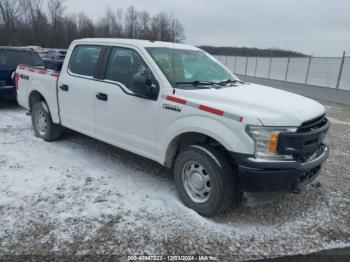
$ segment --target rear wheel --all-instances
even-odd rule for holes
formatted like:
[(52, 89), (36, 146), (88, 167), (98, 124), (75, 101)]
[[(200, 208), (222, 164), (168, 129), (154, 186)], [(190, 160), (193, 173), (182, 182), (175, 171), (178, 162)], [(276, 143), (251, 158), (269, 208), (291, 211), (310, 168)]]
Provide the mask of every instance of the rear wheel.
[(206, 216), (211, 217), (216, 215), (231, 205), (236, 199), (234, 177), (230, 163), (222, 152), (215, 148), (208, 146), (201, 146), (195, 145), (187, 148), (180, 153), (175, 161), (174, 172), (175, 181), (178, 192), (185, 205), (193, 209), (200, 214)]
[(41, 101), (36, 103), (35, 103), (32, 108), (32, 123), (35, 133), (36, 136), (46, 141), (51, 141), (55, 140), (59, 138), (62, 132), (62, 127), (59, 125), (53, 123), (49, 109), (45, 101)]

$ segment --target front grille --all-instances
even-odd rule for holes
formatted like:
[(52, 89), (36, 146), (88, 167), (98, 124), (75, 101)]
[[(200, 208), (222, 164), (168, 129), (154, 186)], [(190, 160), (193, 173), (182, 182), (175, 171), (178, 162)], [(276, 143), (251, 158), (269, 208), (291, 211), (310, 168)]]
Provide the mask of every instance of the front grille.
[[(324, 126), (328, 123), (328, 119), (327, 119), (325, 114), (305, 122), (298, 128), (298, 132), (301, 133), (306, 133), (314, 131)], [(323, 144), (319, 144), (319, 146), (315, 149), (311, 151), (300, 154), (295, 155), (294, 158), (298, 161), (302, 163), (305, 163), (311, 161), (321, 155), (324, 149), (324, 145)], [(304, 141), (304, 146), (306, 146), (319, 143), (319, 139), (318, 137), (307, 141)]]
[(320, 116), (311, 120), (305, 122), (299, 127), (298, 132), (303, 133), (304, 133), (316, 130), (327, 124), (328, 120), (325, 115), (326, 114), (324, 114)]
[(316, 167), (311, 170), (304, 172), (300, 178), (300, 181), (302, 184), (309, 181), (313, 180), (314, 177), (315, 179), (315, 177), (319, 172), (321, 168), (321, 166), (318, 166)]
[(305, 163), (313, 160), (321, 155), (324, 149), (324, 145), (323, 144), (319, 144), (321, 145), (315, 150), (310, 152), (308, 152), (304, 154), (296, 155), (295, 158), (298, 161), (302, 163)]
[(294, 159), (301, 162), (305, 162), (312, 161), (313, 158), (317, 158), (323, 151), (323, 141), (330, 125), (325, 115), (323, 115), (308, 121), (304, 122), (298, 129), (296, 133), (290, 132), (284, 132), (280, 133), (279, 137), (278, 152), (285, 155), (293, 155)]

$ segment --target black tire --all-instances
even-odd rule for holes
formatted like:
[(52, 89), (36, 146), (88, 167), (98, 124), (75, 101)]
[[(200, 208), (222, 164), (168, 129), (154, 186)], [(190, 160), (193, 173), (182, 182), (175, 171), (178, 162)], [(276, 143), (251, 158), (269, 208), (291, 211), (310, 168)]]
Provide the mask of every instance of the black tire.
[[(31, 114), (32, 118), (32, 123), (34, 130), (36, 136), (46, 141), (52, 141), (56, 140), (61, 136), (62, 132), (62, 126), (53, 123), (49, 109), (45, 101), (41, 101), (36, 103), (35, 103), (32, 108)], [(41, 128), (37, 125), (38, 121), (39, 115), (44, 120), (46, 128)]]
[[(233, 169), (229, 161), (221, 151), (215, 148), (205, 145), (195, 145), (187, 148), (180, 152), (175, 162), (174, 169), (174, 175), (176, 187), (180, 197), (186, 206), (194, 210), (201, 215), (208, 217), (212, 217), (217, 215), (222, 211), (231, 206), (237, 199), (236, 188)], [(194, 193), (187, 193), (191, 190), (187, 183), (182, 181), (188, 181), (192, 179), (183, 179), (187, 177), (184, 172), (191, 173), (191, 169), (199, 168), (203, 174), (201, 177), (205, 180), (206, 175), (209, 175), (210, 179), (209, 183), (210, 189), (210, 193), (207, 194), (208, 199), (200, 199), (206, 202), (197, 203), (198, 199), (193, 200), (193, 195), (197, 195)], [(188, 164), (193, 165), (195, 166), (187, 168)], [(197, 172), (198, 176), (198, 171), (192, 171), (192, 174)], [(195, 163), (199, 163), (199, 167), (195, 164)], [(205, 181), (206, 187), (209, 188)], [(200, 197), (198, 195), (194, 197)]]

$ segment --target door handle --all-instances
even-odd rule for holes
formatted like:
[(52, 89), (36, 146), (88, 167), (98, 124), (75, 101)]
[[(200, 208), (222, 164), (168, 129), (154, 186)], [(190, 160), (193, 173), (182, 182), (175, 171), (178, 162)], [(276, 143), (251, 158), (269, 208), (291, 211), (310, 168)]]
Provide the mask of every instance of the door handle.
[(97, 99), (104, 101), (108, 101), (108, 95), (103, 93), (97, 93), (96, 96)]
[(69, 86), (64, 84), (63, 84), (60, 86), (58, 87), (63, 91), (68, 91), (69, 90)]

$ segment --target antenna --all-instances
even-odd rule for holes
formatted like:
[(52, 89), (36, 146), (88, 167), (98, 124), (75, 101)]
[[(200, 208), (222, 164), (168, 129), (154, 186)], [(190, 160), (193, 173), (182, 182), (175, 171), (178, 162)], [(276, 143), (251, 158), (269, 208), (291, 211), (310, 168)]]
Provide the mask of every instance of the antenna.
[(175, 49), (174, 36), (172, 40), (173, 40), (173, 67), (172, 65), (173, 69), (173, 95), (174, 95), (176, 91), (176, 87), (175, 89), (176, 86), (175, 73)]

